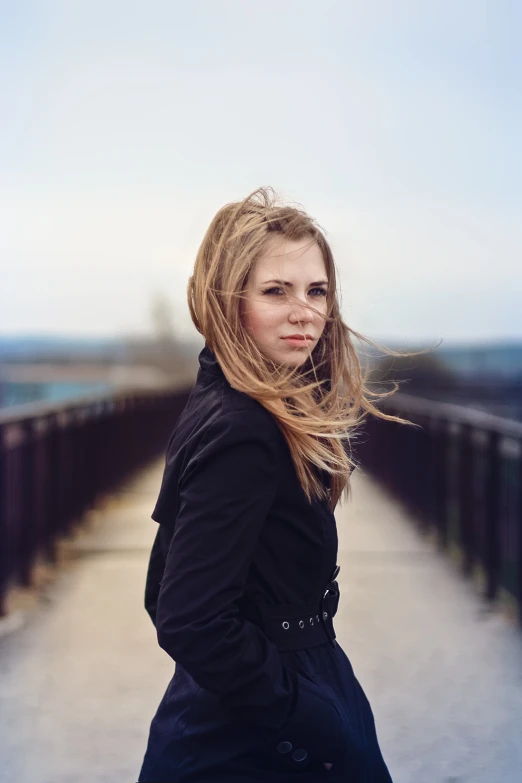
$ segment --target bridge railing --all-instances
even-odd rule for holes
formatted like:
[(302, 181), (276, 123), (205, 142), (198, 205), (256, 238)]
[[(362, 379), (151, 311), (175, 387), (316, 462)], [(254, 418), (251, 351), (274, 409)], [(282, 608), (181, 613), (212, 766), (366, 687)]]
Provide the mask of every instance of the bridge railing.
[(23, 405), (0, 411), (0, 616), (6, 612), (6, 595), (13, 585), (30, 586), (37, 559), (55, 560), (59, 538), (67, 535), (86, 510), (94, 504), (101, 494), (113, 489), (134, 471), (165, 451), (169, 435), (187, 399), (190, 388), (180, 387), (98, 394), (60, 403)]
[[(113, 489), (131, 473), (165, 451), (169, 435), (190, 391), (189, 387), (95, 395), (63, 403), (25, 405), (0, 412), (0, 615), (6, 611), (6, 594), (12, 585), (30, 585), (35, 564), (39, 558), (55, 560), (58, 540), (69, 532), (85, 511), (104, 493)], [(425, 528), (433, 528), (441, 548), (452, 548), (459, 553), (463, 571), (469, 575), (479, 569), (484, 578), (484, 596), (493, 601), (502, 587), (517, 600), (522, 622), (522, 424), (461, 406), (434, 402), (399, 393), (380, 403), (383, 410), (419, 424), (420, 429), (369, 418), (363, 428), (356, 451), (363, 467), (387, 486), (415, 514)]]
[(370, 417), (364, 424), (356, 450), (362, 466), (388, 487), (411, 511), (425, 528), (434, 529), (441, 549), (451, 548), (460, 558), (461, 566), (466, 575), (477, 574), (483, 578), (485, 598), (495, 600), (502, 588), (518, 602), (519, 619), (522, 623), (522, 423), (461, 406), (422, 399), (399, 392), (379, 404), (383, 411), (409, 420), (419, 425), (420, 429)]

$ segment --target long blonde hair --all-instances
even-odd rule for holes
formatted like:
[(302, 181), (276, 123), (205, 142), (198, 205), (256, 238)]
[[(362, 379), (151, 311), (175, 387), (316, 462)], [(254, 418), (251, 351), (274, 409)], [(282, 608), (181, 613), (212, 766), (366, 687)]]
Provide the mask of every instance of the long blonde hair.
[[(407, 424), (412, 422), (383, 413), (371, 402), (370, 397), (388, 397), (400, 388), (395, 381), (391, 390), (378, 393), (367, 388), (368, 368), (363, 372), (352, 336), (391, 356), (413, 355), (380, 346), (343, 323), (340, 311), (333, 254), (321, 228), (314, 219), (298, 206), (290, 206), (279, 202), (272, 188), (261, 187), (255, 190), (242, 201), (226, 204), (215, 215), (198, 250), (193, 272), (188, 285), (188, 301), (193, 322), (216, 357), (231, 386), (255, 399), (273, 415), (288, 444), (299, 481), (308, 500), (329, 498), (330, 508), (334, 508), (344, 491), (350, 496), (350, 471), (356, 465), (349, 445), (354, 442), (356, 431), (368, 413), (380, 418)], [(327, 311), (323, 333), (313, 353), (301, 368), (282, 368), (263, 355), (245, 327), (242, 318), (242, 301), (245, 297), (250, 273), (256, 260), (274, 239), (300, 240), (308, 237), (321, 248), (328, 278)], [(325, 489), (320, 470), (330, 474), (330, 493)]]

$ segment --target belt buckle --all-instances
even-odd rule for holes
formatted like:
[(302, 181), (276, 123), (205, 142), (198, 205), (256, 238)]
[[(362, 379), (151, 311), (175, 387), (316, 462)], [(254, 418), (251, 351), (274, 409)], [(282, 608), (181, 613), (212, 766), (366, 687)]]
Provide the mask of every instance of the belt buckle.
[(327, 596), (330, 591), (334, 595), (338, 595), (338, 590), (336, 589), (337, 585), (334, 584), (337, 577), (340, 571), (340, 566), (336, 565), (332, 574), (329, 582), (323, 595), (323, 600)]
[[(321, 605), (320, 609), (321, 615), (321, 621), (329, 641), (332, 646), (335, 647), (335, 639), (331, 637), (326, 624), (326, 619), (328, 618), (328, 614), (324, 608), (324, 600), (330, 595), (334, 598), (340, 594), (335, 583), (335, 579), (339, 573), (341, 567), (337, 564), (332, 573), (330, 581), (327, 586), (321, 599)], [(330, 621), (334, 620), (332, 613), (330, 616)]]

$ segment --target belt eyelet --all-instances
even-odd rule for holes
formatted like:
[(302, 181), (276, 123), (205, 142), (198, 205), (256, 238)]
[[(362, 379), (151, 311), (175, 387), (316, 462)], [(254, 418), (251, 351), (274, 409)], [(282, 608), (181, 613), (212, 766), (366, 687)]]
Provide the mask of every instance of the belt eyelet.
[(328, 612), (324, 611), (326, 612), (323, 612), (323, 618), (326, 619), (327, 619), (328, 615)]
[(283, 621), (282, 624), (282, 626), (285, 630), (289, 628), (289, 624), (288, 621)]
[(304, 623), (303, 620), (300, 620), (299, 623), (299, 627), (302, 628), (304, 627)]

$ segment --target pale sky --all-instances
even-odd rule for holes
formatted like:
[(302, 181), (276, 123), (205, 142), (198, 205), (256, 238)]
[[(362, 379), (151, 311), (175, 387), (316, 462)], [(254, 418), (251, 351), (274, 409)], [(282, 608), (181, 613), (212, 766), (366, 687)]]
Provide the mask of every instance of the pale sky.
[(34, 0), (0, 1), (1, 126), (0, 145), (0, 334), (113, 336), (151, 331), (151, 299), (160, 291), (173, 303), (179, 335), (194, 335), (186, 304), (186, 284), (199, 243), (212, 217), (223, 204), (243, 197), (259, 185), (269, 185), (310, 212), (326, 230), (340, 272), (344, 315), (350, 325), (374, 338), (413, 342), (522, 337), (522, 90), (522, 4), (515, 0), (341, 0), (262, 0), (164, 0)]

